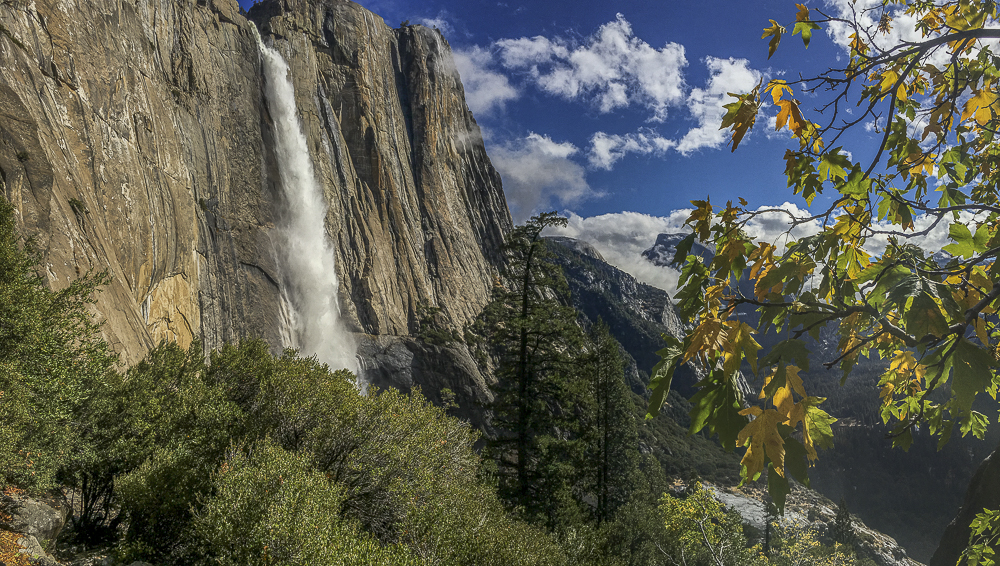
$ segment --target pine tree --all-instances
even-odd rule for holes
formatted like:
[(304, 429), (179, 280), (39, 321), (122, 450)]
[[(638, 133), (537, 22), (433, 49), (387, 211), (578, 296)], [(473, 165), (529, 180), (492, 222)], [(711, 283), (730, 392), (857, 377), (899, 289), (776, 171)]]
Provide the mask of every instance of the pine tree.
[(635, 488), (636, 476), (639, 472), (638, 436), (635, 420), (635, 409), (629, 397), (630, 393), (624, 379), (624, 366), (619, 343), (611, 336), (608, 326), (599, 318), (590, 333), (592, 355), (591, 360), (591, 413), (587, 419), (591, 424), (588, 436), (588, 464), (594, 471), (594, 490), (596, 502), (595, 517), (599, 525), (609, 519), (617, 509), (628, 501)]
[(841, 498), (833, 529), (833, 537), (835, 542), (846, 545), (853, 544), (856, 539), (856, 534), (854, 530), (850, 513), (844, 498)]
[(565, 514), (575, 506), (574, 479), (580, 455), (580, 410), (586, 391), (578, 358), (585, 349), (585, 337), (568, 298), (568, 286), (559, 267), (552, 262), (541, 233), (546, 227), (564, 225), (566, 220), (552, 212), (536, 216), (510, 233), (504, 246), (505, 264), (502, 280), (495, 286), (493, 299), (480, 318), (477, 330), (488, 342), (491, 355), (496, 364), (497, 383), (493, 387), (495, 400), (490, 407), (497, 436), (488, 443), (487, 455), (497, 463), (500, 493), (510, 504), (520, 507), (528, 517), (541, 518), (552, 526), (565, 520)]

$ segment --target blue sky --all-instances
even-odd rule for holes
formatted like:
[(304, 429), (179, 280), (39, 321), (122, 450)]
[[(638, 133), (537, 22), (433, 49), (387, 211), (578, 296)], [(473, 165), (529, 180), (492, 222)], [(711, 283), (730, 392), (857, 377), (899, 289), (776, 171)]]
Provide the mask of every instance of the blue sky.
[[(439, 26), (455, 50), (477, 120), (486, 132), (490, 153), (504, 177), (513, 213), (520, 219), (539, 207), (569, 210), (586, 217), (625, 210), (661, 216), (709, 194), (719, 203), (742, 195), (752, 206), (777, 204), (790, 199), (782, 173), (786, 135), (768, 136), (762, 127), (732, 155), (718, 129), (721, 105), (732, 100), (724, 92), (748, 90), (759, 79), (829, 67), (843, 50), (821, 33), (806, 51), (798, 37), (788, 37), (770, 62), (761, 32), (771, 18), (785, 25), (794, 21), (795, 2), (788, 0), (678, 2), (629, 0), (520, 2), (516, 0), (369, 0), (360, 2), (394, 26), (405, 20)], [(529, 159), (528, 151), (556, 154), (549, 160)], [(527, 173), (521, 162), (543, 168), (536, 176)], [(560, 167), (566, 161), (580, 168)]]
[[(567, 234), (592, 241), (608, 260), (655, 284), (659, 275), (635, 273), (648, 270), (636, 256), (652, 244), (658, 232), (679, 230), (690, 200), (710, 196), (714, 204), (743, 197), (754, 207), (789, 204), (806, 207), (786, 189), (782, 156), (789, 140), (785, 133), (775, 134), (762, 122), (734, 154), (726, 147), (727, 135), (718, 129), (728, 92), (747, 92), (758, 80), (815, 73), (836, 64), (845, 51), (825, 33), (817, 32), (807, 51), (798, 36), (786, 35), (778, 52), (769, 61), (761, 32), (771, 18), (786, 26), (794, 22), (796, 10), (794, 0), (705, 0), (701, 2), (630, 0), (547, 0), (543, 3), (508, 0), (363, 0), (359, 2), (396, 28), (404, 21), (438, 27), (451, 44), (466, 89), (467, 101), (484, 133), (488, 153), (502, 176), (514, 221), (522, 221), (535, 212), (557, 209), (572, 218)], [(851, 150), (870, 146), (876, 134), (861, 130), (846, 141)], [(850, 0), (812, 0), (806, 4), (832, 11)], [(813, 207), (829, 203), (820, 196)]]

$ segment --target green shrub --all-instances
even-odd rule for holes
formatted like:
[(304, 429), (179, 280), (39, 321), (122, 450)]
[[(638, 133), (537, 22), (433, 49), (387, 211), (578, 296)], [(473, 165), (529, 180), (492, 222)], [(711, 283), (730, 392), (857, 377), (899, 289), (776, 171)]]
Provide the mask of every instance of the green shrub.
[(227, 399), (224, 390), (207, 382), (201, 344), (195, 341), (186, 352), (174, 343), (162, 343), (122, 378), (102, 392), (93, 417), (95, 444), (101, 448), (103, 456), (88, 473), (93, 477), (113, 482), (118, 495), (112, 501), (117, 502), (128, 521), (127, 539), (134, 547), (150, 549), (153, 558), (159, 558), (175, 550), (199, 498), (211, 491), (211, 474), (222, 464), (231, 441), (245, 436), (247, 416), (237, 405)]
[(680, 496), (665, 494), (659, 507), (671, 545), (664, 551), (674, 556), (676, 561), (686, 561), (688, 565), (703, 564), (722, 564), (734, 566), (766, 565), (767, 561), (758, 547), (749, 548), (743, 532), (742, 521), (739, 515), (732, 511), (727, 511), (699, 482), (690, 492)]
[[(417, 560), (427, 564), (542, 565), (566, 563), (565, 556), (551, 536), (512, 518), (480, 474), (480, 460), (472, 447), (478, 436), (466, 423), (451, 417), (418, 394), (371, 390), (361, 396), (349, 371), (332, 372), (314, 359), (298, 358), (292, 350), (273, 357), (264, 342), (250, 340), (213, 352), (206, 363), (199, 343), (186, 350), (164, 343), (118, 381), (107, 386), (96, 405), (96, 444), (102, 447), (104, 469), (111, 470), (116, 496), (127, 522), (127, 536), (120, 550), (126, 559), (150, 559), (165, 563), (251, 563), (266, 559), (280, 564), (404, 563)], [(293, 529), (310, 523), (315, 541)]]
[(0, 393), (0, 481), (34, 491), (55, 488), (57, 471), (91, 456), (91, 447), (80, 437), (81, 420), (93, 391), (113, 373), (117, 360), (99, 334), (99, 327), (86, 310), (96, 289), (109, 281), (104, 274), (87, 274), (60, 290), (50, 290), (40, 272), (41, 256), (32, 249), (30, 242), (21, 247), (16, 231), (12, 206), (0, 197)]
[(245, 449), (232, 448), (223, 466), (213, 476), (213, 495), (205, 501), (195, 516), (185, 537), (191, 543), (190, 563), (229, 566), (284, 565), (321, 566), (416, 565), (420, 562), (402, 545), (383, 546), (370, 535), (361, 531), (357, 524), (339, 517), (345, 489), (311, 467), (309, 455), (293, 454), (266, 440)]

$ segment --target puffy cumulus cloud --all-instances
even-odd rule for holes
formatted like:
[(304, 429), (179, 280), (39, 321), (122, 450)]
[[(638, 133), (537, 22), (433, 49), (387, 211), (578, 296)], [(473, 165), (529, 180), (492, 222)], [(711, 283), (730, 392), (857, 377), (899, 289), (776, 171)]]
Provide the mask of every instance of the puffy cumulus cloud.
[(749, 92), (762, 78), (761, 73), (748, 67), (748, 61), (744, 59), (706, 57), (705, 63), (710, 73), (710, 77), (705, 88), (693, 88), (687, 98), (686, 106), (697, 126), (686, 133), (679, 141), (676, 146), (677, 151), (684, 155), (705, 147), (717, 148), (724, 144), (727, 138), (727, 132), (719, 128), (726, 110), (722, 107), (733, 100), (727, 93)]
[(761, 79), (761, 73), (748, 67), (748, 60), (731, 58), (725, 59), (709, 57), (703, 60), (711, 74), (704, 88), (693, 88), (687, 96), (685, 104), (696, 125), (678, 140), (672, 140), (661, 136), (651, 129), (645, 128), (633, 133), (621, 135), (599, 131), (592, 136), (588, 156), (590, 166), (597, 169), (610, 170), (616, 162), (629, 154), (652, 155), (663, 155), (672, 149), (686, 156), (701, 148), (718, 148), (727, 141), (727, 132), (719, 129), (725, 112), (724, 104), (731, 102), (728, 92), (745, 92), (751, 90)]
[(468, 49), (455, 49), (453, 53), (454, 61), (462, 80), (467, 104), (474, 114), (488, 114), (494, 110), (503, 106), (505, 102), (516, 99), (519, 93), (510, 83), (507, 77), (489, 69), (493, 63), (493, 54), (487, 50), (475, 46)]
[[(841, 21), (831, 21), (826, 29), (827, 34), (849, 54), (851, 37), (854, 32), (853, 27), (846, 22), (856, 21), (863, 29), (876, 29), (884, 11), (892, 18), (889, 32), (885, 34), (877, 33), (873, 34), (872, 39), (877, 47), (885, 49), (905, 43), (921, 43), (934, 36), (925, 37), (915, 27), (919, 19), (917, 14), (906, 14), (907, 5), (884, 6), (882, 0), (826, 0), (826, 9)], [(947, 46), (943, 45), (929, 51), (926, 61), (936, 66), (947, 65), (950, 61)], [(995, 54), (1000, 43), (997, 39), (980, 40), (980, 45), (988, 46)]]
[(614, 163), (630, 153), (662, 155), (676, 146), (676, 142), (662, 137), (650, 130), (645, 130), (634, 133), (623, 135), (614, 135), (599, 131), (591, 137), (588, 158), (590, 166), (599, 169), (610, 170)]
[(596, 196), (586, 180), (584, 167), (570, 159), (580, 150), (570, 142), (556, 142), (547, 136), (531, 133), (526, 138), (490, 148), (491, 161), (501, 175), (506, 196), (515, 222), (521, 223), (533, 214), (545, 209), (576, 204), (586, 198)]
[(608, 263), (630, 274), (640, 281), (664, 290), (671, 294), (675, 293), (679, 272), (674, 268), (657, 266), (642, 257), (642, 252), (653, 246), (659, 233), (676, 233), (690, 231), (683, 225), (691, 210), (681, 209), (662, 217), (632, 212), (622, 212), (589, 217), (582, 217), (572, 212), (568, 213), (568, 223), (566, 227), (550, 229), (546, 234), (568, 236), (588, 242), (598, 250)]
[(668, 43), (658, 50), (633, 35), (631, 24), (619, 13), (616, 20), (603, 25), (581, 45), (559, 38), (536, 37), (498, 40), (495, 45), (500, 49), (500, 62), (507, 68), (527, 71), (530, 78), (544, 91), (571, 100), (582, 99), (591, 100), (603, 113), (639, 103), (652, 112), (651, 120), (664, 121), (669, 108), (681, 104), (684, 100), (685, 88), (683, 70), (687, 63), (684, 46), (676, 43)]

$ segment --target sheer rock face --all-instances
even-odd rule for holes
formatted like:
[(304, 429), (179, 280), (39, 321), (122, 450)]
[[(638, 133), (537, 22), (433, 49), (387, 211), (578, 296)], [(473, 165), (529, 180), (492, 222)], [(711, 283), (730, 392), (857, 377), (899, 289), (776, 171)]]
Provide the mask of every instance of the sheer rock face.
[[(280, 194), (256, 39), (234, 0), (85, 0), (0, 3), (0, 188), (17, 210), (24, 234), (34, 237), (53, 287), (60, 288), (89, 270), (108, 270), (114, 282), (99, 294), (95, 312), (105, 321), (104, 334), (131, 364), (162, 338), (187, 343), (200, 335), (208, 348), (249, 335), (280, 345), (280, 281), (271, 237)], [(467, 108), (448, 45), (437, 32), (416, 26), (391, 31), (381, 19), (347, 0), (269, 2), (254, 8), (266, 42), (273, 42), (290, 63), (302, 120), (315, 167), (330, 206), (326, 225), (336, 248), (342, 310), (355, 331), (378, 335), (408, 335), (419, 302), (439, 307), (455, 326), (468, 321), (488, 298), (499, 244), (510, 223), (498, 176), (486, 156), (479, 130)]]
[(249, 15), (290, 63), (299, 108), (318, 177), (328, 193), (330, 230), (337, 238), (342, 300), (357, 330), (376, 335), (404, 335), (415, 329), (416, 306), (422, 302), (441, 307), (444, 315), (455, 325), (463, 325), (477, 314), (489, 294), (502, 237), (512, 226), (497, 174), (485, 153), (481, 133), (464, 101), (464, 91), (448, 45), (439, 32), (417, 25), (392, 30), (376, 15), (347, 0), (288, 0), (258, 3)]
[(0, 160), (5, 196), (15, 204), (24, 233), (34, 238), (43, 255), (51, 285), (59, 289), (89, 270), (108, 270), (114, 282), (99, 294), (96, 309), (108, 340), (133, 363), (160, 339), (175, 339), (184, 345), (200, 334), (210, 346), (248, 334), (278, 338), (276, 276), (268, 235), (272, 206), (264, 186), (261, 84), (257, 48), (246, 20), (239, 16), (236, 0), (202, 3), (149, 0), (137, 2), (39, 0), (28, 5), (0, 4)]

